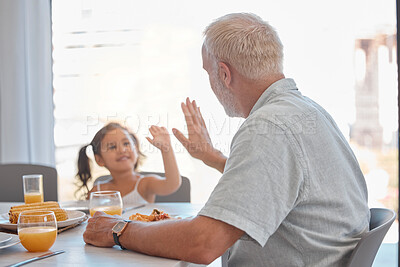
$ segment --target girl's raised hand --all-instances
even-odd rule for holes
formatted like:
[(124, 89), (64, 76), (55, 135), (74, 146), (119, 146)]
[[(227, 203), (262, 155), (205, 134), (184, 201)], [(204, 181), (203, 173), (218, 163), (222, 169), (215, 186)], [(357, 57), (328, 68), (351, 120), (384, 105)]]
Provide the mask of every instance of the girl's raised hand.
[(153, 137), (153, 139), (149, 138), (151, 137), (146, 137), (147, 140), (153, 145), (162, 151), (166, 152), (170, 150), (171, 148), (171, 144), (170, 137), (169, 133), (165, 127), (159, 127), (154, 125), (149, 128), (150, 133)]

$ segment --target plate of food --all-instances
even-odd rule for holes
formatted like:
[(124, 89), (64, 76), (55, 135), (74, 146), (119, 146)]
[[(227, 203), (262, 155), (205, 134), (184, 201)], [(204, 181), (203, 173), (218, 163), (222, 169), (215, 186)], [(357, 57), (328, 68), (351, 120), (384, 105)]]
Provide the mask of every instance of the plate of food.
[(171, 219), (171, 215), (170, 217), (169, 214), (166, 213), (157, 209), (155, 209), (150, 213), (152, 214), (148, 215), (137, 213), (130, 216), (129, 219), (132, 220), (148, 222), (158, 221), (162, 220)]
[(60, 208), (58, 202), (52, 201), (47, 201), (49, 202), (36, 203), (20, 205), (11, 207), (9, 213), (0, 214), (0, 227), (9, 230), (17, 230), (17, 225), (19, 214), (24, 211), (33, 211), (37, 210), (54, 211), (57, 221), (58, 228), (66, 227), (84, 220), (88, 217), (84, 212), (73, 210), (67, 210)]
[(169, 219), (182, 219), (191, 217), (193, 216), (177, 215), (171, 215), (157, 209), (153, 209), (153, 210), (150, 215), (148, 215), (137, 213), (130, 216), (129, 219), (132, 220), (148, 222), (152, 222), (157, 221)]

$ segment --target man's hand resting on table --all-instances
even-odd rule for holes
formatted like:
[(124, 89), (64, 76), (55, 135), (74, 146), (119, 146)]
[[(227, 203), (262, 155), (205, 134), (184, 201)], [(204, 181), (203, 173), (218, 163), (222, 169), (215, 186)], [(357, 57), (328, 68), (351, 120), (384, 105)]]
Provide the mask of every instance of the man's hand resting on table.
[(101, 211), (97, 211), (92, 218), (89, 218), (86, 230), (83, 235), (84, 241), (89, 244), (100, 247), (113, 247), (115, 244), (113, 237), (112, 230), (113, 226), (118, 222), (123, 221), (122, 217), (108, 215)]

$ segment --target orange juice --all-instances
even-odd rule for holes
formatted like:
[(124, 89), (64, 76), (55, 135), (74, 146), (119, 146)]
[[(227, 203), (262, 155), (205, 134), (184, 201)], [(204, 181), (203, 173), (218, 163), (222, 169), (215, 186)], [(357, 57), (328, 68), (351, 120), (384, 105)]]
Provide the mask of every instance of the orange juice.
[(41, 202), (43, 202), (43, 194), (41, 193), (26, 193), (28, 194), (24, 194), (24, 196), (25, 204)]
[(55, 241), (57, 236), (57, 232), (56, 228), (52, 227), (38, 226), (40, 227), (34, 227), (19, 229), (18, 233), (21, 243), (28, 251), (33, 252), (45, 251), (49, 250)]
[(90, 210), (90, 215), (93, 216), (96, 211), (102, 211), (106, 213), (106, 214), (113, 215), (122, 215), (122, 208), (119, 206), (104, 206), (100, 207), (95, 207), (91, 209)]

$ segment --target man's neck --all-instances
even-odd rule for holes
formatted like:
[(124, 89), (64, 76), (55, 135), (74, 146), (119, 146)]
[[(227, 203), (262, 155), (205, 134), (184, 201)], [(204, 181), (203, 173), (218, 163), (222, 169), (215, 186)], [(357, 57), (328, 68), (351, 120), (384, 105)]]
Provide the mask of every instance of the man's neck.
[(271, 85), (277, 81), (285, 78), (284, 74), (276, 74), (278, 75), (269, 76), (267, 79), (254, 81), (255, 80), (247, 80), (243, 81), (243, 90), (240, 90), (244, 93), (241, 96), (241, 109), (243, 113), (243, 117), (246, 118), (248, 117), (252, 109), (258, 100), (261, 96)]

